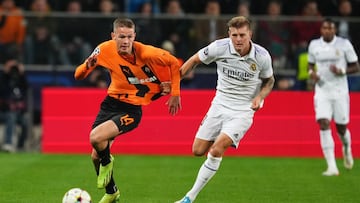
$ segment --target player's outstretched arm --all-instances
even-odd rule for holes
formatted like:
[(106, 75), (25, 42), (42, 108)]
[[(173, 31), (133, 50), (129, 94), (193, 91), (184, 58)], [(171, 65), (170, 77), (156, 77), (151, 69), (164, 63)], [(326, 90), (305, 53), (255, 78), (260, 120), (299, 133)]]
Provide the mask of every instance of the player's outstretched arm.
[(180, 69), (180, 73), (181, 79), (183, 79), (185, 75), (191, 71), (193, 69), (199, 64), (202, 63), (198, 55), (198, 53), (196, 53), (191, 57), (182, 65)]
[(95, 70), (95, 68), (97, 64), (97, 56), (95, 55), (93, 55), (86, 59), (84, 63), (80, 65), (76, 68), (74, 76), (76, 80), (81, 80), (87, 77), (94, 68)]

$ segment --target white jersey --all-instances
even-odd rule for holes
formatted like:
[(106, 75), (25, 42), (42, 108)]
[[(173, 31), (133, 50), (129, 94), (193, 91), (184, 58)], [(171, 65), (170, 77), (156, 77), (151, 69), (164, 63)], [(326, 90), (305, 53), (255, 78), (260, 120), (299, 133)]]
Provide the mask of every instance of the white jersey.
[(230, 109), (237, 110), (246, 110), (251, 108), (251, 100), (259, 93), (261, 82), (262, 82), (260, 78), (269, 78), (273, 75), (272, 62), (271, 56), (267, 50), (259, 45), (251, 42), (251, 49), (248, 55), (240, 56), (238, 52), (235, 49), (230, 38), (225, 38), (213, 42), (206, 47), (202, 48), (198, 53), (200, 59), (205, 65), (215, 61), (217, 65), (217, 73), (218, 75), (216, 96), (213, 100), (213, 104), (220, 104)]
[(335, 98), (340, 95), (348, 94), (348, 83), (346, 75), (340, 76), (336, 75), (330, 71), (330, 65), (334, 65), (339, 68), (346, 69), (348, 63), (352, 63), (358, 61), (358, 58), (354, 49), (351, 43), (347, 39), (340, 37), (335, 36), (331, 42), (325, 42), (322, 37), (312, 40), (309, 45), (308, 52), (308, 62), (316, 65), (317, 73), (320, 77), (320, 81), (316, 84), (315, 89), (316, 94), (320, 95), (324, 95)]

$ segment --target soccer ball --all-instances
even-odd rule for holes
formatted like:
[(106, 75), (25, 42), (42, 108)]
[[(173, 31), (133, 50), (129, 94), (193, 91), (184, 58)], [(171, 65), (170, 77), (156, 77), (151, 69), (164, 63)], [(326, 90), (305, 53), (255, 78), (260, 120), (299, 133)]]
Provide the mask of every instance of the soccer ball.
[(91, 203), (91, 197), (88, 192), (82, 189), (78, 188), (73, 188), (69, 190), (68, 190), (65, 194), (63, 198), (62, 203)]

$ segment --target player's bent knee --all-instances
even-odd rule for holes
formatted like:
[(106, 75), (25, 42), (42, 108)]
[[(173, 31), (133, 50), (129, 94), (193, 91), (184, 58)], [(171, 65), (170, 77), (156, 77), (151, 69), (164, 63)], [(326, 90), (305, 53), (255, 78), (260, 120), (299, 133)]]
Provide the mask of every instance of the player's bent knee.
[(195, 156), (203, 156), (204, 155), (206, 151), (201, 149), (193, 148), (192, 151)]
[(90, 136), (90, 142), (92, 146), (95, 146), (102, 142), (102, 140), (100, 136), (96, 133), (93, 131), (91, 131)]

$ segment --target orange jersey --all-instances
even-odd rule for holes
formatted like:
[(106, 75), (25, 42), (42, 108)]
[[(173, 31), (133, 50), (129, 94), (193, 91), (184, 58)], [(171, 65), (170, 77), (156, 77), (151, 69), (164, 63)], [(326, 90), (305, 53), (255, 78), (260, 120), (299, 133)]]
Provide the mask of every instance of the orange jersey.
[[(135, 54), (135, 64), (131, 63), (118, 54), (115, 40), (110, 40), (100, 44), (91, 55), (97, 55), (97, 65), (102, 67), (108, 69), (110, 73), (111, 81), (107, 92), (109, 96), (134, 105), (147, 105), (153, 100), (159, 97), (161, 92), (159, 84), (162, 82), (170, 81), (172, 86), (171, 91), (171, 95), (176, 96), (180, 95), (180, 75), (179, 66), (177, 58), (172, 55), (168, 52), (162, 49), (147, 45), (138, 42), (134, 42), (133, 47)], [(84, 79), (95, 67), (86, 69), (86, 61), (75, 69), (75, 79)]]
[[(21, 10), (16, 8), (15, 8), (11, 10), (11, 11), (8, 16), (2, 15), (0, 15), (0, 42), (1, 44), (12, 43), (22, 44), (24, 41), (26, 29), (26, 23)], [(0, 6), (0, 13), (4, 12), (4, 11)]]

